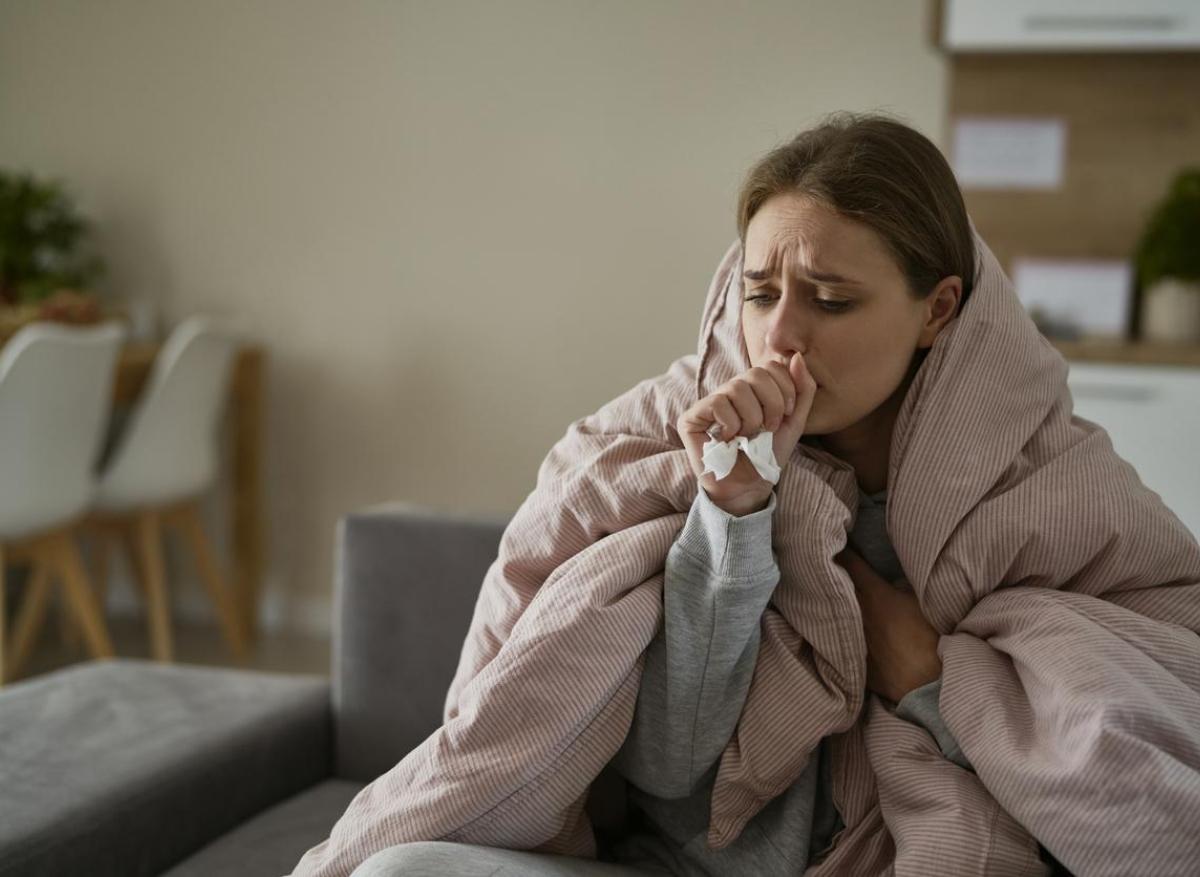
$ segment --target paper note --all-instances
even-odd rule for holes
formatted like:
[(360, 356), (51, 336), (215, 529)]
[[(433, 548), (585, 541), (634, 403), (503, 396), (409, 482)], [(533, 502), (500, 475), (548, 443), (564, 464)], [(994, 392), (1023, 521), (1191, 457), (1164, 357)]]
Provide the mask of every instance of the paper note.
[(1059, 118), (960, 117), (954, 125), (952, 162), (960, 187), (978, 189), (1056, 189), (1062, 185), (1067, 126)]
[(1027, 310), (1037, 314), (1034, 321), (1074, 330), (1082, 337), (1101, 339), (1119, 339), (1125, 337), (1130, 318), (1132, 289), (1132, 266), (1130, 262), (1117, 260), (1050, 260), (1017, 258), (1014, 263), (1013, 280), (1019, 298)]

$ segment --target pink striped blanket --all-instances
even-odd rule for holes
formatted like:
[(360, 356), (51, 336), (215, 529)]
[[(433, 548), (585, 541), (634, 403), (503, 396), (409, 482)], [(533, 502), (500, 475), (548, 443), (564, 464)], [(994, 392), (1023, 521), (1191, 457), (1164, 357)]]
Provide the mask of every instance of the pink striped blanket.
[[(938, 336), (904, 400), (890, 449), (887, 531), (926, 616), (941, 634), (942, 715), (976, 772), (944, 759), (929, 733), (897, 717), (865, 687), (865, 643), (853, 582), (834, 557), (844, 548), (857, 511), (856, 476), (846, 464), (802, 440), (782, 470), (772, 531), (781, 578), (764, 616), (756, 669), (737, 728), (721, 757), (711, 803), (708, 845), (725, 847), (763, 806), (797, 779), (822, 737), (832, 737), (835, 802), (847, 826), (828, 855), (809, 874), (1043, 874), (1037, 840), (1075, 874), (1200, 874), (1200, 546), (1180, 521), (1115, 452), (1104, 429), (1073, 414), (1065, 361), (1037, 331), (987, 245), (976, 235), (981, 277), (961, 313)], [(346, 875), (378, 849), (410, 841), (435, 839), (594, 857), (596, 840), (584, 807), (590, 785), (620, 746), (630, 727), (645, 650), (661, 619), (664, 562), (699, 488), (674, 425), (681, 410), (750, 366), (740, 327), (740, 245), (733, 244), (719, 266), (705, 301), (698, 349), (570, 426), (541, 464), (535, 489), (514, 514), (484, 581), (440, 729), (356, 796), (326, 840), (305, 853), (295, 877)]]

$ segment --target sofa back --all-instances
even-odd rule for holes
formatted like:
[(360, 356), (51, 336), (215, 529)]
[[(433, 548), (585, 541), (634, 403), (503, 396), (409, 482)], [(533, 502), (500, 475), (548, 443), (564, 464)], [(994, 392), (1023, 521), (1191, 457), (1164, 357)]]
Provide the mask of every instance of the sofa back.
[(453, 515), (411, 504), (397, 503), (362, 510), (345, 517), (338, 525), (332, 655), (332, 692), (335, 728), (335, 772), (340, 778), (366, 782), (387, 771), (440, 725), (443, 705), (485, 574), (496, 557), (507, 518)]
[[(333, 647), (333, 705), (335, 720), (335, 772), (340, 778), (368, 782), (391, 768), (441, 724), (444, 699), (454, 675), (482, 582), (497, 554), (508, 517), (456, 516), (410, 504), (389, 504), (349, 515), (338, 524)], [(626, 781), (610, 765), (594, 781), (585, 807), (599, 838), (623, 835), (628, 825)]]

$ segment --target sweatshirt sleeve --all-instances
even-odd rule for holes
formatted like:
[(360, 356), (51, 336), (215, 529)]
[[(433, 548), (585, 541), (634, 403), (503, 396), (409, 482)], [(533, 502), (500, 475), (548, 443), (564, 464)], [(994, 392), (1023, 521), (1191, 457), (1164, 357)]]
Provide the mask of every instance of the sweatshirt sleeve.
[(898, 717), (919, 725), (929, 732), (937, 742), (942, 752), (947, 758), (965, 769), (973, 771), (973, 767), (959, 747), (956, 740), (941, 718), (939, 704), (941, 685), (941, 678), (912, 691), (905, 695), (896, 706), (895, 713)]
[(682, 798), (690, 794), (721, 753), (736, 727), (756, 663), (760, 636), (760, 618), (781, 575), (772, 548), (772, 521), (776, 500), (773, 492), (764, 510), (737, 517), (722, 510), (700, 489), (687, 519), (665, 561), (663, 623), (648, 647), (631, 731), (611, 763), (631, 784), (659, 798)]

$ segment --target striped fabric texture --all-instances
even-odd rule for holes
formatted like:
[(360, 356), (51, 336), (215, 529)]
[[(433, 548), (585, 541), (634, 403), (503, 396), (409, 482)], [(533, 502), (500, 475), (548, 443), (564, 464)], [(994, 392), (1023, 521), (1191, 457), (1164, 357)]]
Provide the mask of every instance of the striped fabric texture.
[[(1116, 453), (1102, 427), (1073, 415), (1065, 361), (1035, 328), (990, 249), (977, 234), (978, 282), (959, 315), (940, 332), (905, 397), (890, 447), (887, 531), (928, 620), (941, 632), (942, 714), (976, 773), (945, 760), (929, 733), (897, 717), (865, 688), (865, 641), (853, 582), (834, 558), (845, 546), (858, 508), (855, 474), (846, 464), (803, 439), (782, 469), (772, 532), (782, 578), (765, 613), (755, 674), (736, 730), (720, 759), (707, 842), (715, 849), (730, 843), (762, 807), (796, 780), (821, 738), (832, 737), (835, 801), (846, 825), (830, 853), (806, 871), (811, 875), (1029, 875), (1049, 873), (1037, 854), (1039, 841), (1067, 868), (1080, 875), (1196, 875), (1200, 865), (1200, 549), (1191, 533)], [(631, 724), (645, 649), (661, 620), (663, 564), (699, 489), (674, 423), (683, 409), (750, 367), (741, 328), (741, 248), (735, 241), (719, 264), (705, 300), (698, 349), (571, 425), (539, 468), (537, 484), (513, 517), (483, 583), (440, 729), (358, 795), (324, 841), (304, 854), (294, 877), (346, 875), (377, 850), (409, 841), (440, 840), (594, 857), (596, 841), (584, 807), (590, 784), (620, 746)]]

